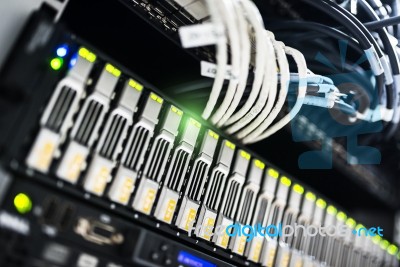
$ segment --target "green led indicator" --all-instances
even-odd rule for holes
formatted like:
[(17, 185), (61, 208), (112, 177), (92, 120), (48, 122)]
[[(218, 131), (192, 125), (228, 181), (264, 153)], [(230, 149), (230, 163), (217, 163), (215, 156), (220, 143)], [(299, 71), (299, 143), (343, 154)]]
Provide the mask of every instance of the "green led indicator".
[(61, 58), (53, 58), (50, 63), (50, 66), (52, 69), (57, 71), (57, 70), (61, 69), (61, 68), (63, 65), (63, 59)]
[(21, 214), (25, 214), (31, 211), (32, 207), (32, 202), (29, 196), (23, 193), (20, 193), (16, 195), (14, 199), (14, 205), (17, 211)]

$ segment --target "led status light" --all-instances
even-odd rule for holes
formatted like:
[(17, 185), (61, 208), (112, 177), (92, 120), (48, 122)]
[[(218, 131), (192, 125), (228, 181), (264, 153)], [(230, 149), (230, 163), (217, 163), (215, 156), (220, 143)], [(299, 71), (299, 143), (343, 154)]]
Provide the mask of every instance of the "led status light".
[(23, 193), (20, 193), (16, 195), (14, 199), (14, 205), (17, 211), (21, 214), (25, 214), (31, 211), (32, 207), (32, 202), (29, 196)]
[(235, 149), (235, 144), (231, 143), (230, 141), (226, 141), (225, 144), (226, 146), (233, 150)]
[(388, 246), (387, 251), (390, 255), (396, 255), (396, 254), (398, 251), (398, 247), (392, 244)]
[(390, 243), (386, 240), (382, 240), (380, 243), (380, 245), (381, 249), (385, 250), (389, 247)]
[(291, 185), (291, 180), (285, 176), (283, 176), (280, 181), (281, 181), (282, 184), (288, 187)]
[(62, 68), (63, 64), (63, 60), (64, 59), (56, 57), (58, 58), (53, 58), (50, 62), (50, 66), (52, 69), (56, 71)]
[(192, 118), (190, 118), (190, 123), (198, 128), (201, 128), (201, 124)]
[(61, 46), (57, 48), (56, 52), (57, 56), (62, 58), (66, 56), (67, 55), (69, 50), (67, 45), (61, 45)]
[(112, 65), (111, 64), (107, 64), (106, 66), (106, 70), (110, 73), (116, 77), (120, 77), (121, 73), (121, 71)]
[(337, 215), (337, 219), (340, 221), (345, 221), (347, 219), (347, 215), (346, 214), (342, 212), (338, 212)]
[(210, 136), (217, 140), (219, 139), (219, 135), (216, 133), (210, 130), (208, 131), (210, 132), (208, 132)]
[(151, 99), (159, 103), (160, 104), (164, 103), (163, 102), (163, 99), (155, 94), (153, 93), (151, 93), (150, 96)]
[(265, 168), (265, 164), (259, 160), (255, 160), (255, 166), (262, 170), (266, 169)]
[(183, 114), (183, 112), (174, 106), (171, 106), (171, 109), (172, 111), (180, 116), (184, 115)]
[(304, 193), (304, 189), (301, 185), (297, 184), (296, 183), (293, 187), (293, 190), (297, 193), (301, 195)]
[(372, 239), (372, 240), (375, 244), (379, 244), (380, 243), (382, 239), (379, 235), (375, 235)]
[(337, 210), (334, 206), (330, 205), (331, 206), (328, 206), (327, 210), (328, 214), (332, 215), (336, 215), (337, 214)]
[(87, 49), (83, 47), (79, 49), (78, 54), (82, 57), (89, 61), (89, 62), (93, 63), (96, 59), (97, 58), (95, 54), (91, 52)]
[(129, 80), (129, 85), (133, 88), (134, 88), (139, 91), (139, 92), (143, 90), (144, 86), (136, 81), (132, 79)]
[(318, 199), (316, 203), (317, 206), (323, 209), (325, 209), (327, 204), (326, 201), (325, 201), (322, 199)]
[(69, 69), (75, 66), (75, 65), (77, 61), (78, 55), (77, 53), (73, 55), (70, 60), (69, 64), (68, 68), (69, 66)]
[(356, 223), (354, 219), (350, 218), (348, 218), (346, 222), (346, 225), (351, 228), (354, 228), (356, 225)]
[(315, 194), (311, 192), (307, 192), (306, 197), (307, 200), (314, 202), (316, 199), (316, 195)]
[(268, 170), (268, 175), (276, 179), (279, 177), (279, 172), (274, 169), (270, 168)]
[(250, 154), (242, 150), (243, 151), (240, 151), (241, 158), (242, 157), (246, 159), (246, 160), (250, 160)]

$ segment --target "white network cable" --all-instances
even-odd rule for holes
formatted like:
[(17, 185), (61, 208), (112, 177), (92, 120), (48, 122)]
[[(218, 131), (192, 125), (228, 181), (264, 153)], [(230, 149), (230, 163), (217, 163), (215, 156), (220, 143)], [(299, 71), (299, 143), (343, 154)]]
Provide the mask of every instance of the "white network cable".
[(262, 133), (266, 129), (267, 129), (277, 116), (281, 110), (285, 102), (288, 91), (290, 79), (290, 73), (289, 64), (284, 49), (285, 45), (281, 42), (274, 41), (274, 46), (278, 61), (280, 73), (280, 89), (277, 101), (271, 112), (265, 109), (252, 123), (238, 133), (237, 136), (240, 140), (247, 136), (251, 139), (256, 137)]
[[(237, 137), (245, 143), (254, 143), (270, 136), (288, 124), (293, 117), (297, 115), (303, 104), (316, 105), (331, 108), (337, 98), (336, 93), (325, 94), (331, 99), (323, 99), (318, 97), (306, 96), (308, 74), (313, 84), (330, 83), (322, 76), (315, 75), (308, 69), (303, 55), (298, 51), (289, 47), (285, 47), (283, 43), (275, 41), (273, 34), (264, 29), (262, 17), (254, 3), (249, 0), (223, 0), (219, 1), (207, 0), (212, 22), (216, 27), (222, 27), (225, 33), (222, 38), (216, 38), (216, 74), (208, 102), (202, 116), (208, 120), (214, 110), (221, 92), (228, 69), (228, 46), (226, 34), (228, 38), (231, 52), (231, 74), (227, 91), (222, 103), (211, 118), (211, 122), (219, 127), (229, 125), (227, 132), (231, 134), (239, 131)], [(298, 95), (294, 106), (285, 117), (270, 127), (283, 107), (288, 93), (289, 83), (292, 77), (298, 81)], [(236, 111), (245, 90), (247, 83), (249, 65), (250, 60), (255, 69), (255, 74), (250, 94), (242, 107)], [(298, 75), (290, 75), (286, 53), (294, 58), (298, 68)], [(255, 45), (250, 49), (249, 35), (254, 35)], [(281, 83), (279, 94), (277, 98), (278, 76)], [(277, 72), (276, 56), (278, 60), (280, 76)]]
[(235, 11), (232, 0), (221, 0), (215, 2), (219, 9), (220, 13), (223, 17), (223, 21), (226, 26), (230, 46), (231, 50), (231, 73), (228, 88), (225, 96), (220, 106), (216, 111), (211, 118), (211, 122), (216, 125), (218, 122), (227, 111), (235, 95), (238, 84), (238, 77), (240, 65), (241, 52), (240, 47), (240, 37), (236, 21)]
[(277, 90), (278, 77), (276, 59), (274, 47), (272, 42), (271, 37), (267, 32), (264, 32), (264, 38), (267, 48), (266, 50), (267, 52), (265, 60), (268, 63), (266, 67), (266, 72), (264, 76), (263, 86), (256, 103), (246, 115), (237, 122), (228, 128), (226, 131), (229, 135), (241, 129), (250, 123), (260, 112), (269, 113), (273, 107), (276, 98)]
[(254, 3), (248, 0), (242, 0), (240, 3), (242, 4), (245, 11), (248, 19), (254, 30), (256, 43), (255, 50), (256, 59), (255, 60), (255, 74), (253, 83), (252, 88), (250, 94), (243, 107), (232, 116), (224, 125), (229, 125), (237, 121), (241, 118), (246, 115), (253, 105), (256, 100), (261, 88), (265, 71), (266, 62), (265, 59), (266, 47), (264, 36), (264, 27), (262, 18), (257, 8)]
[(283, 118), (256, 138), (247, 137), (243, 139), (243, 143), (254, 143), (266, 138), (273, 134), (282, 128), (286, 125), (297, 115), (301, 108), (303, 104), (306, 93), (307, 87), (307, 65), (304, 57), (302, 53), (295, 49), (289, 47), (285, 47), (285, 52), (293, 57), (296, 63), (298, 70), (299, 82), (297, 99), (295, 104), (289, 113)]
[(248, 29), (248, 24), (244, 16), (244, 11), (241, 4), (235, 5), (236, 14), (238, 21), (239, 32), (240, 36), (241, 54), (241, 64), (239, 78), (238, 86), (235, 93), (234, 98), (227, 111), (219, 121), (217, 124), (218, 127), (221, 127), (226, 121), (235, 111), (239, 104), (247, 85), (247, 82), (249, 70), (251, 49), (250, 43), (250, 39)]
[[(216, 74), (210, 95), (207, 103), (202, 115), (203, 119), (208, 119), (210, 116), (216, 104), (222, 88), (224, 82), (227, 65), (228, 53), (227, 48), (226, 39), (221, 37), (217, 39), (216, 50), (216, 64), (217, 62)], [(215, 5), (215, 0), (207, 0), (208, 8), (210, 12), (212, 23), (215, 25), (223, 25), (221, 19), (221, 15), (218, 9)]]

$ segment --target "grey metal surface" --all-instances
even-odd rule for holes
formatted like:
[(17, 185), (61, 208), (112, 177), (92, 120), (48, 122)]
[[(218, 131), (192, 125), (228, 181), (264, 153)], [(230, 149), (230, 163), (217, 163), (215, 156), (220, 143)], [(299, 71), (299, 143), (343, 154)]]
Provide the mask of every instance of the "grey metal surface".
[(58, 10), (58, 14), (55, 19), (57, 20), (60, 16), (62, 12), (67, 4), (69, 0), (66, 0), (62, 2), (55, 0), (28, 0), (30, 1), (22, 0), (1, 0), (0, 3), (0, 69), (2, 68), (7, 56), (16, 40), (18, 36), (29, 16), (32, 12), (40, 7), (43, 2), (46, 2), (55, 9)]
[(39, 7), (44, 0), (31, 0), (27, 1), (23, 0), (4, 0), (0, 2), (0, 64), (0, 68), (2, 68), (4, 62), (12, 46), (16, 40), (21, 30), (29, 16), (31, 12)]

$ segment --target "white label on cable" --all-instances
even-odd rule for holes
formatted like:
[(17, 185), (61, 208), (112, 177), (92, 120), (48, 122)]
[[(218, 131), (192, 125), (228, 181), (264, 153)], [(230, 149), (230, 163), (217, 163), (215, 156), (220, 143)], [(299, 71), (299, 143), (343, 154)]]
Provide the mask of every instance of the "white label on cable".
[(381, 65), (382, 65), (384, 70), (385, 76), (385, 83), (386, 85), (393, 84), (393, 79), (392, 72), (387, 59), (384, 55), (383, 57), (380, 58)]
[[(217, 71), (217, 66), (216, 64), (205, 61), (201, 61), (201, 75), (205, 77), (214, 78), (216, 77)], [(238, 80), (238, 76), (233, 74), (231, 65), (227, 65), (226, 68), (225, 79), (234, 81)]]
[(358, 13), (358, 1), (356, 0), (351, 0), (350, 5), (350, 10), (353, 15), (357, 15)]
[(386, 113), (385, 121), (389, 121), (388, 122), (392, 121), (392, 120), (394, 116), (394, 109), (388, 109)]
[(375, 116), (373, 116), (372, 120), (375, 122), (381, 120), (388, 122), (390, 122), (392, 119), (394, 114), (394, 110), (392, 109), (387, 109), (387, 107), (380, 105), (380, 110), (377, 109)]
[(366, 55), (367, 57), (367, 58), (371, 65), (371, 68), (375, 76), (377, 76), (383, 73), (384, 71), (384, 70), (381, 63), (379, 58), (374, 48), (372, 47), (364, 51)]
[(398, 42), (397, 38), (390, 34), (388, 34), (389, 40), (392, 46), (396, 47), (399, 43), (399, 40)]
[(391, 111), (387, 109), (386, 106), (380, 105), (378, 105), (375, 109), (371, 111), (371, 115), (370, 120), (371, 122), (384, 121), (388, 121), (388, 116), (391, 114), (386, 114)]
[[(396, 102), (393, 104), (397, 106), (397, 110), (394, 115), (393, 119), (394, 123), (398, 123), (400, 120), (400, 96), (396, 91), (398, 90), (395, 90), (396, 98)], [(398, 74), (396, 75), (394, 75), (394, 88), (398, 88), (399, 85), (400, 87), (400, 75)]]
[(214, 45), (223, 39), (225, 35), (224, 28), (222, 24), (207, 23), (202, 23), (204, 24), (199, 24), (187, 26), (183, 26), (179, 28), (179, 33), (182, 45), (185, 48), (190, 48), (210, 45)]

